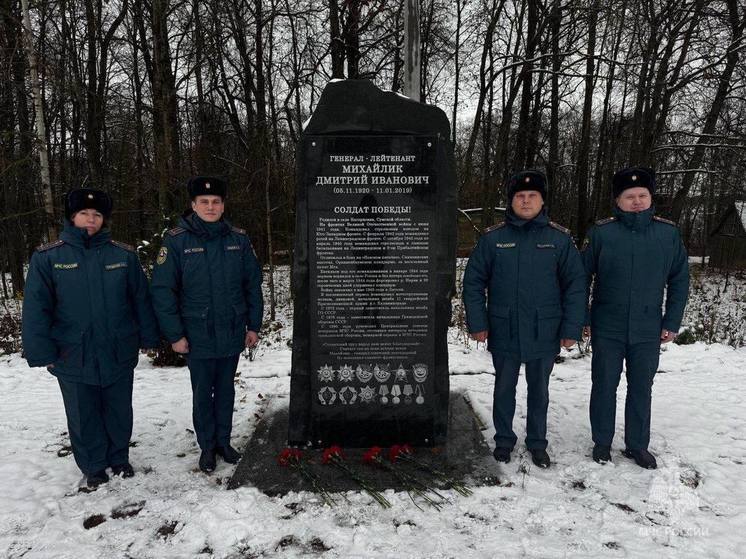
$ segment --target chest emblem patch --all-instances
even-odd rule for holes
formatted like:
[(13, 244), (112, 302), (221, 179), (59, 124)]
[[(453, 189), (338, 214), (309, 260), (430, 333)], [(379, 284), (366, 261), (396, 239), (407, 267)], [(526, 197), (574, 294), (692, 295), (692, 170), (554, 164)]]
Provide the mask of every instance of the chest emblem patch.
[(55, 263), (54, 266), (55, 269), (60, 269), (65, 270), (74, 269), (78, 268), (78, 264), (77, 262), (75, 263)]
[(516, 243), (496, 243), (496, 247), (499, 248), (514, 248), (516, 245)]
[(161, 265), (166, 262), (168, 251), (167, 247), (164, 246), (160, 248), (156, 261), (158, 265)]
[(112, 270), (114, 270), (127, 267), (127, 263), (125, 262), (117, 262), (119, 263), (114, 263), (106, 265), (105, 268), (107, 271)]

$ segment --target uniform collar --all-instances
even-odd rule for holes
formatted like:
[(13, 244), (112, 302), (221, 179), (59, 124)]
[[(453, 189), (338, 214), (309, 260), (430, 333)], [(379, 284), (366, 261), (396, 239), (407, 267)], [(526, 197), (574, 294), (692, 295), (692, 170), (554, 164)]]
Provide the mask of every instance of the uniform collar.
[(650, 223), (655, 212), (655, 208), (651, 204), (651, 207), (640, 212), (629, 212), (621, 210), (618, 206), (615, 206), (613, 210), (614, 215), (622, 224), (631, 229), (636, 231), (640, 231), (646, 228)]
[(521, 218), (514, 213), (512, 207), (508, 207), (506, 213), (506, 222), (510, 225), (520, 228), (525, 227), (529, 228), (541, 227), (545, 226), (550, 222), (547, 213), (546, 206), (544, 206), (536, 217), (530, 220), (526, 220)]
[(230, 230), (230, 226), (226, 220), (222, 217), (218, 222), (210, 223), (203, 221), (196, 213), (192, 213), (181, 217), (180, 222), (181, 226), (198, 236), (208, 239), (228, 234)]
[(71, 245), (81, 248), (88, 248), (97, 247), (108, 243), (111, 239), (111, 233), (108, 228), (102, 227), (94, 236), (89, 236), (86, 230), (74, 226), (72, 222), (66, 220), (63, 230), (60, 235), (60, 239)]

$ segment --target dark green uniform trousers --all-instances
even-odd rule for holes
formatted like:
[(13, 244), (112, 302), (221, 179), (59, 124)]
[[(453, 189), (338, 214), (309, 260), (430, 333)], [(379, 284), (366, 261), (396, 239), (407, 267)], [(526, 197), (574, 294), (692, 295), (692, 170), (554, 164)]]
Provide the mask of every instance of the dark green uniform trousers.
[(590, 414), (593, 442), (599, 445), (611, 446), (615, 431), (616, 399), (617, 388), (620, 380), (624, 361), (626, 362), (627, 391), (625, 409), (625, 439), (626, 449), (637, 450), (647, 449), (650, 437), (651, 401), (653, 379), (658, 367), (660, 342), (656, 341), (631, 344), (608, 338), (593, 336), (592, 343), (593, 350), (592, 365), (592, 387), (590, 407)]
[[(497, 447), (513, 448), (518, 440), (512, 426), (516, 403), (516, 390), (521, 362), (518, 357), (508, 357), (492, 354), (496, 375), (493, 398), (493, 419), (496, 431), (494, 439)], [(547, 415), (549, 397), (549, 380), (554, 364), (554, 357), (549, 357), (530, 360), (525, 363), (527, 390), (527, 419), (525, 444), (528, 449), (547, 449), (546, 431)]]
[(190, 372), (193, 396), (193, 422), (198, 443), (202, 450), (210, 450), (216, 447), (227, 447), (230, 443), (234, 398), (235, 394), (234, 379), (240, 354), (224, 358), (200, 359), (187, 358), (187, 362)]
[(58, 377), (67, 418), (68, 430), (74, 457), (78, 466), (86, 476), (105, 469), (110, 466), (127, 463), (129, 459), (129, 442), (132, 434), (133, 418), (132, 402), (133, 380), (133, 371), (123, 375), (112, 384), (105, 386), (94, 385), (68, 381)]

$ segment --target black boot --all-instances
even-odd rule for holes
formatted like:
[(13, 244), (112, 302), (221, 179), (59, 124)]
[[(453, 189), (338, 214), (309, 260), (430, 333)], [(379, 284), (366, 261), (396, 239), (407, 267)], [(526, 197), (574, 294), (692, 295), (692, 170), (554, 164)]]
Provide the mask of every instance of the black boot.
[(551, 463), (550, 458), (547, 452), (543, 449), (528, 449), (531, 454), (533, 463), (539, 467), (544, 469), (549, 468)]
[(237, 464), (241, 457), (240, 453), (228, 444), (229, 445), (224, 446), (220, 446), (215, 449), (216, 453), (223, 458), (225, 462), (232, 464)]
[(593, 460), (600, 464), (604, 464), (611, 461), (610, 448), (609, 446), (600, 445), (596, 444), (593, 449)]
[(637, 465), (646, 469), (657, 469), (657, 463), (655, 457), (645, 449), (635, 450), (626, 449), (622, 454), (627, 457), (634, 460)]
[(509, 463), (510, 461), (511, 448), (503, 447), (496, 447), (494, 451), (493, 450), (493, 455), (496, 461), (504, 463)]
[(109, 481), (109, 477), (104, 469), (100, 471), (87, 475), (87, 486), (92, 489), (96, 488), (100, 485)]
[(202, 450), (199, 460), (199, 466), (200, 470), (206, 473), (210, 473), (214, 471), (216, 467), (216, 453), (215, 449), (210, 449), (208, 450)]
[(129, 478), (134, 476), (134, 472), (133, 468), (130, 463), (126, 462), (126, 463), (114, 465), (111, 466), (113, 476), (120, 476), (124, 478)]

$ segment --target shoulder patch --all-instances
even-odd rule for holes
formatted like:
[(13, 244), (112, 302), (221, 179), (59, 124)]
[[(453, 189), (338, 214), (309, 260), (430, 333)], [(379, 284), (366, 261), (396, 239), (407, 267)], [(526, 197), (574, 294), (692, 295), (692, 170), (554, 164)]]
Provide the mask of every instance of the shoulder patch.
[(665, 218), (655, 215), (654, 214), (653, 219), (656, 221), (664, 223), (677, 227), (677, 224), (674, 222)]
[(167, 231), (167, 234), (171, 236), (175, 236), (185, 232), (187, 230), (181, 227), (176, 227)]
[(36, 250), (38, 252), (43, 252), (63, 245), (66, 243), (62, 240), (57, 240), (47, 243), (43, 244), (37, 247)]
[(240, 228), (235, 226), (231, 226), (231, 230), (236, 233), (244, 235), (247, 235), (246, 230)]
[(561, 232), (571, 236), (571, 232), (569, 229), (562, 226), (550, 220), (549, 225), (549, 226)]
[(111, 240), (110, 243), (118, 247), (130, 252), (136, 253), (136, 249), (133, 246), (126, 243), (114, 240)]
[(166, 261), (168, 253), (168, 249), (166, 246), (162, 246), (159, 250), (159, 252), (156, 261), (157, 265), (162, 265)]
[(506, 225), (506, 223), (504, 222), (500, 222), (484, 229), (482, 234), (485, 234), (498, 229)]
[(616, 221), (616, 217), (607, 217), (609, 218), (602, 219), (595, 222), (595, 225), (599, 226), (607, 224)]

